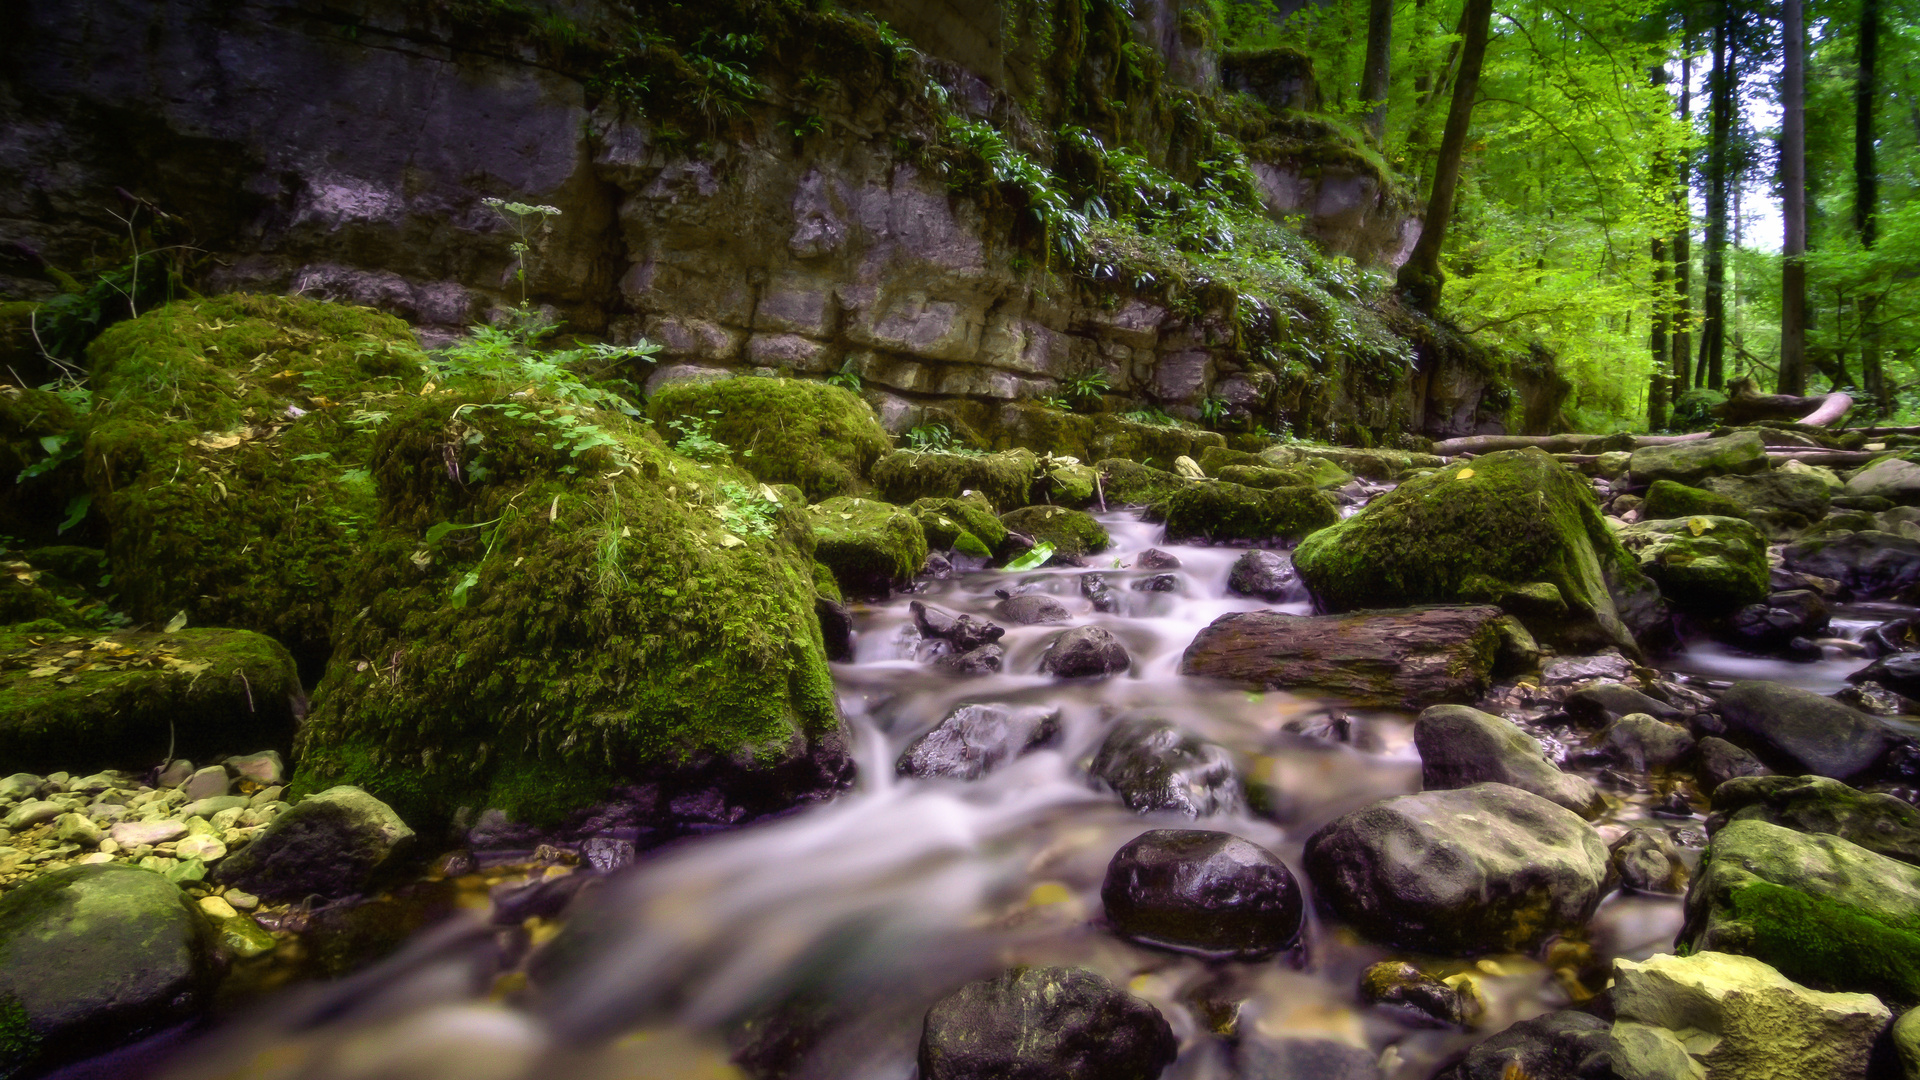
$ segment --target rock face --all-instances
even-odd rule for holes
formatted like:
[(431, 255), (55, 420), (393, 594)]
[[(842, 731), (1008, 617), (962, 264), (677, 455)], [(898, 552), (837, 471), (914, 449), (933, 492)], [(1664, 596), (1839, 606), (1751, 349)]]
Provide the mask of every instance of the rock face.
[(1638, 557), (1641, 571), (1658, 585), (1662, 594), (1681, 610), (1706, 615), (1721, 615), (1766, 599), (1770, 587), (1766, 539), (1755, 527), (1742, 519), (1723, 517), (1694, 517), (1638, 523), (1620, 532), (1620, 542)]
[(1767, 469), (1769, 464), (1760, 434), (1752, 431), (1744, 431), (1724, 437), (1640, 448), (1634, 451), (1629, 471), (1636, 484), (1648, 484), (1662, 479), (1692, 486), (1700, 486), (1703, 481), (1715, 476), (1752, 474)]
[(1059, 710), (986, 704), (968, 704), (958, 708), (933, 729), (909, 744), (896, 764), (902, 775), (970, 780), (978, 778), (1010, 758), (1051, 742), (1059, 734)]
[(1310, 486), (1291, 486), (1263, 489), (1218, 481), (1191, 485), (1173, 494), (1164, 505), (1167, 540), (1176, 542), (1193, 541), (1229, 542), (1240, 541), (1293, 543), (1338, 521), (1337, 505), (1328, 497)]
[(1105, 739), (1090, 764), (1090, 775), (1111, 787), (1134, 812), (1176, 812), (1195, 818), (1236, 811), (1245, 805), (1244, 792), (1230, 753), (1222, 746), (1198, 738), (1165, 721), (1143, 719), (1120, 722)]
[(1598, 815), (1606, 805), (1595, 786), (1584, 778), (1564, 773), (1545, 759), (1537, 741), (1507, 720), (1464, 706), (1440, 705), (1423, 710), (1415, 724), (1414, 739), (1422, 761), (1423, 787), (1430, 791), (1467, 787), (1482, 783), (1501, 783), (1533, 793), (1589, 819)]
[(1877, 719), (1812, 692), (1772, 682), (1752, 681), (1736, 683), (1721, 696), (1720, 708), (1730, 734), (1785, 771), (1829, 777), (1845, 781), (1867, 772), (1879, 764), (1892, 744), (1892, 732)]
[(1319, 607), (1331, 611), (1406, 604), (1496, 603), (1508, 607), (1536, 637), (1559, 648), (1578, 649), (1612, 645), (1635, 651), (1635, 634), (1651, 630), (1659, 618), (1653, 587), (1604, 523), (1587, 482), (1538, 450), (1500, 451), (1413, 480), (1374, 500), (1361, 513), (1309, 537), (1295, 553), (1294, 563)]
[(313, 894), (330, 899), (360, 893), (374, 876), (411, 845), (415, 834), (389, 807), (356, 788), (341, 785), (307, 797), (276, 817), (257, 840), (219, 865), (220, 880), (267, 899), (301, 899)]
[(180, 889), (157, 873), (124, 865), (75, 866), (45, 874), (0, 898), (0, 1018), (4, 1018), (4, 1034), (0, 1034), (0, 1074), (19, 1075), (77, 1057), (90, 1055), (193, 1016), (207, 1001), (217, 979), (211, 927)]
[(1231, 680), (1276, 689), (1312, 687), (1363, 705), (1417, 708), (1436, 703), (1472, 701), (1485, 689), (1499, 649), (1501, 609), (1483, 606), (1372, 611), (1330, 616), (1299, 616), (1275, 612), (1232, 613), (1220, 617), (1198, 634), (1182, 656), (1181, 674)]
[(1156, 1080), (1177, 1054), (1177, 1044), (1165, 1019), (1149, 1004), (1123, 992), (1093, 972), (1075, 968), (1023, 968), (965, 986), (933, 1006), (927, 1014), (919, 1050), (919, 1075), (927, 1080), (1042, 1080), (1071, 1077), (1077, 1080)]
[(1292, 945), (1299, 936), (1304, 916), (1302, 893), (1290, 870), (1271, 851), (1228, 833), (1194, 830), (1153, 830), (1123, 845), (1110, 862), (1100, 891), (1108, 920), (1119, 934), (1147, 943), (1214, 957), (1250, 960), (1272, 955)]
[(1768, 965), (1747, 957), (1708, 951), (1685, 956), (1655, 955), (1642, 964), (1625, 959), (1615, 960), (1612, 1000), (1618, 1019), (1686, 1033), (1688, 1044), (1709, 1080), (1768, 1080), (1795, 1077), (1831, 1077), (1835, 1080), (1865, 1080), (1875, 1041), (1892, 1020), (1890, 1010), (1871, 995), (1821, 993), (1796, 984)]
[(836, 385), (792, 379), (759, 377), (715, 380), (687, 380), (658, 388), (647, 400), (648, 415), (659, 426), (680, 418), (710, 423), (712, 437), (731, 448), (735, 465), (764, 482), (795, 485), (811, 503), (855, 493), (880, 455), (891, 449), (891, 441), (870, 406), (857, 395)]
[(1454, 955), (1527, 948), (1550, 934), (1583, 926), (1597, 906), (1607, 874), (1608, 851), (1596, 832), (1576, 815), (1534, 794), (1501, 784), (1484, 785), (1391, 798), (1332, 821), (1308, 839), (1304, 863), (1317, 895), (1365, 936), (1390, 945)]

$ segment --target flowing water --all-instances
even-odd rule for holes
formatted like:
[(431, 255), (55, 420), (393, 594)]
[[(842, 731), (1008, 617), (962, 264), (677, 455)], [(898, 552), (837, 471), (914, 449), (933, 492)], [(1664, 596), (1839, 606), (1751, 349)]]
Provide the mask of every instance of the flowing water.
[[(967, 572), (856, 611), (856, 658), (834, 668), (844, 713), (855, 736), (860, 777), (854, 792), (791, 816), (653, 853), (582, 898), (573, 944), (543, 964), (536, 950), (531, 982), (498, 970), (536, 942), (463, 915), (420, 937), (404, 952), (342, 984), (285, 995), (191, 1051), (170, 1074), (185, 1077), (720, 1077), (740, 1044), (765, 1061), (809, 1046), (799, 1077), (900, 1080), (912, 1077), (921, 1018), (930, 1004), (963, 983), (1020, 963), (1085, 965), (1155, 1004), (1183, 1043), (1170, 1077), (1224, 1076), (1216, 1031), (1233, 1024), (1246, 1039), (1306, 1035), (1340, 1040), (1378, 1052), (1391, 1078), (1426, 1077), (1440, 1058), (1514, 1021), (1569, 1004), (1602, 985), (1608, 960), (1669, 951), (1680, 922), (1679, 898), (1613, 895), (1593, 922), (1589, 952), (1548, 962), (1518, 955), (1438, 963), (1440, 972), (1470, 972), (1489, 1008), (1477, 1034), (1417, 1028), (1356, 1004), (1361, 970), (1390, 954), (1311, 914), (1301, 948), (1266, 963), (1214, 963), (1130, 944), (1102, 928), (1099, 886), (1112, 852), (1147, 828), (1194, 827), (1230, 831), (1273, 850), (1300, 875), (1302, 843), (1328, 819), (1421, 786), (1409, 713), (1350, 710), (1350, 736), (1333, 738), (1328, 704), (1306, 695), (1245, 690), (1178, 675), (1181, 653), (1201, 628), (1228, 611), (1308, 608), (1230, 596), (1224, 585), (1238, 549), (1161, 545), (1181, 561), (1175, 592), (1136, 591), (1130, 585), (1160, 572), (1130, 569), (1160, 531), (1128, 514), (1101, 514), (1115, 545), (1086, 568)], [(1260, 812), (1204, 819), (1133, 814), (1086, 779), (1085, 760), (1117, 719), (1161, 717), (1236, 750), (1248, 781), (1273, 793)], [(1039, 655), (1060, 626), (1007, 627), (1005, 671), (977, 679), (950, 676), (923, 662), (932, 646), (915, 633), (909, 599), (991, 619), (996, 589), (1044, 590), (1070, 609), (1074, 624), (1105, 626), (1128, 647), (1132, 669), (1105, 681), (1060, 681), (1037, 673)], [(900, 778), (893, 765), (908, 743), (968, 702), (1044, 705), (1061, 711), (1063, 737), (972, 782)], [(1771, 677), (1827, 692), (1864, 661), (1838, 651), (1812, 665), (1755, 659), (1696, 642), (1670, 666), (1711, 679)], [(1609, 842), (1637, 823), (1664, 829), (1692, 856), (1704, 841), (1701, 819), (1654, 815), (1657, 791), (1613, 780), (1618, 807), (1595, 825)], [(1121, 599), (1118, 613), (1097, 613), (1081, 593), (1081, 576), (1101, 572)], [(1858, 632), (1887, 613), (1848, 613), (1837, 630)]]

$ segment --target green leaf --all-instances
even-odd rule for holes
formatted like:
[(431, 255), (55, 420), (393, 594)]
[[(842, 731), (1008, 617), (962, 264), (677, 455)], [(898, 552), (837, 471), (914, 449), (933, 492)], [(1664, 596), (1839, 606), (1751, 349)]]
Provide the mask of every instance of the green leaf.
[(66, 517), (57, 529), (57, 534), (63, 534), (83, 521), (89, 511), (91, 502), (91, 495), (82, 493), (70, 500), (66, 508)]
[(467, 572), (454, 587), (450, 597), (451, 606), (455, 608), (464, 608), (467, 604), (469, 590), (478, 582), (480, 572), (476, 569)]
[(1042, 566), (1051, 558), (1055, 551), (1054, 545), (1047, 542), (1040, 542), (1028, 551), (1007, 564), (1005, 568), (1010, 571), (1022, 571), (1034, 569)]
[(50, 455), (58, 454), (69, 437), (67, 434), (54, 434), (40, 437), (38, 441), (45, 452)]

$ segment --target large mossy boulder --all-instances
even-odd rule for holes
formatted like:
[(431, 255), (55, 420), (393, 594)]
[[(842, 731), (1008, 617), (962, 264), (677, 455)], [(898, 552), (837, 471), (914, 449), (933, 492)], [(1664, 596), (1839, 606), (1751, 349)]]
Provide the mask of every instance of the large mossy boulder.
[(1737, 504), (1746, 516), (1770, 510), (1796, 514), (1810, 522), (1819, 520), (1827, 514), (1831, 503), (1832, 492), (1824, 480), (1807, 472), (1781, 468), (1766, 470), (1744, 475), (1729, 475), (1710, 478), (1703, 482), (1705, 489)]
[(914, 515), (890, 504), (857, 497), (838, 497), (815, 505), (807, 510), (816, 545), (814, 557), (831, 570), (843, 593), (853, 596), (885, 596), (892, 588), (905, 586), (927, 561), (928, 545), (924, 530)]
[(1638, 558), (1641, 571), (1657, 584), (1662, 594), (1680, 610), (1707, 616), (1724, 615), (1767, 598), (1770, 580), (1766, 538), (1750, 523), (1738, 517), (1699, 516), (1687, 518), (1645, 521), (1620, 530), (1619, 541)]
[(1700, 516), (1742, 517), (1746, 509), (1730, 498), (1707, 489), (1692, 487), (1663, 479), (1654, 481), (1646, 491), (1640, 510), (1642, 520), (1659, 520)]
[(1718, 705), (1730, 738), (1743, 743), (1769, 763), (1796, 775), (1805, 774), (1847, 781), (1870, 773), (1879, 766), (1894, 744), (1894, 732), (1878, 718), (1811, 691), (1777, 682), (1755, 680), (1736, 682), (1722, 694)]
[(1264, 489), (1220, 481), (1193, 484), (1173, 494), (1155, 510), (1164, 514), (1167, 540), (1177, 541), (1293, 543), (1338, 521), (1338, 506), (1327, 496), (1312, 486), (1286, 486)]
[(711, 422), (711, 436), (729, 447), (736, 465), (763, 482), (798, 486), (810, 502), (856, 493), (877, 459), (891, 449), (891, 441), (870, 406), (859, 396), (843, 388), (819, 382), (771, 377), (743, 377), (717, 380), (691, 380), (663, 386), (646, 402), (649, 419), (663, 425), (675, 419)]
[(930, 550), (953, 551), (977, 557), (989, 558), (1004, 554), (1008, 531), (984, 496), (977, 492), (964, 498), (947, 499), (925, 498), (916, 500), (907, 510), (921, 526)]
[(1839, 836), (1876, 853), (1911, 864), (1920, 865), (1920, 809), (1894, 795), (1859, 790), (1829, 778), (1814, 776), (1744, 776), (1727, 779), (1713, 790), (1713, 814), (1707, 826), (1711, 832), (1737, 821), (1760, 820), (1799, 831)]
[(183, 610), (192, 625), (232, 626), (271, 634), (307, 663), (328, 654), (336, 602), (353, 591), (353, 570), (381, 509), (368, 469), (377, 433), (388, 416), (413, 401), (424, 380), (424, 357), (405, 322), (368, 309), (298, 298), (234, 295), (175, 302), (105, 330), (86, 352), (94, 404), (86, 425), (85, 466), (94, 510), (105, 520), (116, 591), (134, 619), (159, 626)]
[(178, 886), (157, 873), (125, 865), (91, 865), (49, 872), (0, 897), (0, 1076), (37, 1075), (48, 1066), (101, 1052), (193, 1017), (207, 1004), (218, 977), (211, 926)]
[(460, 807), (499, 809), (518, 821), (548, 822), (601, 798), (614, 783), (651, 783), (728, 805), (727, 820), (742, 820), (838, 789), (850, 771), (815, 607), (813, 520), (796, 489), (764, 486), (730, 465), (700, 463), (670, 451), (651, 429), (616, 413), (504, 386), (417, 399), (396, 409), (381, 431), (371, 468), (379, 496), (378, 524), (342, 585), (340, 640), (301, 736), (296, 794), (350, 783), (390, 805), (415, 827), (430, 827)]
[(873, 468), (872, 480), (884, 500), (906, 506), (922, 498), (958, 498), (970, 491), (980, 492), (1001, 513), (1027, 505), (1039, 459), (1029, 450), (1017, 449), (989, 454), (970, 452), (924, 450), (899, 450), (883, 456)]
[(1603, 520), (1589, 483), (1540, 451), (1497, 452), (1411, 480), (1377, 499), (1356, 515), (1306, 538), (1294, 555), (1295, 566), (1321, 609), (1335, 611), (1429, 604), (1496, 603), (1518, 616), (1534, 634), (1563, 649), (1611, 645), (1636, 650), (1635, 635), (1650, 631), (1661, 619), (1656, 591)]
[(1101, 479), (1104, 494), (1109, 506), (1159, 504), (1177, 492), (1190, 486), (1195, 482), (1171, 472), (1145, 465), (1126, 459), (1103, 459), (1094, 466)]
[(0, 630), (0, 759), (10, 771), (141, 769), (174, 754), (201, 757), (245, 747), (290, 747), (302, 688), (292, 656), (275, 640), (249, 631), (187, 629), (172, 633), (40, 633), (16, 630)]
[(1633, 451), (1629, 469), (1634, 483), (1647, 484), (1662, 479), (1697, 487), (1710, 477), (1748, 474), (1766, 470), (1769, 466), (1764, 443), (1756, 431), (1742, 431), (1726, 436), (1643, 447)]
[(1028, 536), (1038, 543), (1052, 544), (1057, 555), (1072, 558), (1104, 551), (1111, 542), (1106, 530), (1091, 514), (1058, 506), (1030, 506), (1004, 514), (1000, 520), (1008, 531)]
[(274, 818), (255, 840), (220, 863), (216, 874), (221, 881), (267, 899), (299, 900), (311, 896), (333, 899), (361, 893), (379, 872), (390, 867), (411, 845), (416, 835), (389, 806), (355, 787), (339, 786), (307, 796)]

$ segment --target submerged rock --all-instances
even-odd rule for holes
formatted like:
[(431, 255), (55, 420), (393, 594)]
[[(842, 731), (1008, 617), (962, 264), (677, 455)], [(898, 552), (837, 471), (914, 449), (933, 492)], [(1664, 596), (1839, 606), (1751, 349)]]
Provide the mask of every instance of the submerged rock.
[(1249, 960), (1269, 956), (1291, 946), (1298, 938), (1305, 915), (1301, 891), (1290, 870), (1271, 851), (1228, 833), (1196, 830), (1152, 830), (1122, 846), (1109, 863), (1100, 893), (1108, 919), (1118, 933), (1145, 943), (1215, 957)]
[(1415, 724), (1414, 740), (1421, 757), (1423, 787), (1428, 790), (1459, 788), (1490, 782), (1506, 784), (1536, 794), (1591, 820), (1605, 810), (1605, 801), (1593, 784), (1582, 777), (1565, 773), (1546, 760), (1537, 741), (1507, 720), (1460, 705), (1437, 705), (1422, 711)]
[(1378, 1055), (1365, 1048), (1329, 1039), (1303, 1037), (1271, 1039), (1248, 1035), (1238, 1038), (1232, 1048), (1233, 1076), (1236, 1080), (1381, 1080), (1385, 1076), (1378, 1063)]
[(1494, 607), (1439, 607), (1325, 616), (1301, 616), (1269, 611), (1227, 613), (1199, 632), (1183, 654), (1180, 671), (1184, 675), (1212, 677), (1274, 689), (1316, 688), (1355, 704), (1418, 708), (1437, 703), (1476, 701), (1486, 688), (1501, 644), (1500, 623), (1504, 612)]
[(1066, 1080), (1156, 1080), (1176, 1056), (1178, 1045), (1165, 1019), (1153, 1006), (1116, 988), (1097, 974), (1081, 968), (1021, 968), (967, 985), (934, 1005), (927, 1013), (919, 1049), (919, 1076), (925, 1080)]
[(931, 730), (909, 744), (897, 762), (897, 771), (904, 775), (971, 780), (980, 777), (1008, 759), (1051, 742), (1059, 735), (1059, 710), (1036, 707), (1014, 707), (990, 704), (967, 704), (956, 709)]
[(1008, 597), (998, 602), (994, 609), (995, 614), (1009, 622), (1024, 625), (1051, 624), (1071, 622), (1071, 615), (1059, 601), (1043, 593), (1026, 593)]
[(1127, 670), (1131, 661), (1126, 649), (1112, 633), (1100, 627), (1079, 627), (1064, 632), (1054, 638), (1040, 659), (1040, 672), (1062, 678), (1104, 677)]
[[(1435, 1075), (1434, 1080), (1516, 1080), (1520, 1078), (1548, 1080), (1616, 1080), (1610, 1063), (1614, 1045), (1609, 1023), (1590, 1013), (1564, 1010), (1517, 1023), (1470, 1048), (1459, 1061)], [(1698, 1080), (1684, 1075), (1651, 1073), (1638, 1080)]]
[(1121, 721), (1101, 744), (1090, 765), (1090, 775), (1111, 787), (1134, 812), (1177, 812), (1195, 818), (1236, 811), (1245, 805), (1245, 795), (1230, 752), (1220, 745), (1198, 738), (1165, 721), (1149, 719)]
[(218, 880), (269, 900), (296, 900), (315, 895), (331, 899), (360, 893), (377, 874), (410, 848), (415, 834), (390, 807), (355, 787), (338, 786), (304, 798), (276, 817), (255, 841), (220, 864)]
[(1612, 866), (1623, 890), (1655, 894), (1678, 894), (1684, 890), (1688, 876), (1687, 869), (1672, 841), (1662, 832), (1642, 827), (1627, 830), (1610, 848)]

